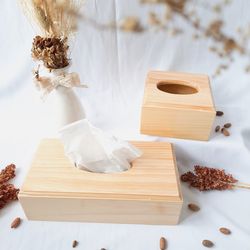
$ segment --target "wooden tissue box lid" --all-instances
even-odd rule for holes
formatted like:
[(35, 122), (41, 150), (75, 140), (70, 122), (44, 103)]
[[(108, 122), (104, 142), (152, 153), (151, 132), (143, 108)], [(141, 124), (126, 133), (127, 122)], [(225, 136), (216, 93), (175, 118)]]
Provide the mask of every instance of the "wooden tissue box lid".
[[(214, 105), (209, 82), (209, 79), (207, 75), (175, 72), (150, 71), (147, 76), (144, 97), (143, 106), (147, 106), (168, 107), (173, 106), (173, 108), (187, 108), (203, 110), (209, 110), (214, 111)], [(194, 94), (183, 94), (167, 95), (166, 99), (166, 92), (159, 90), (156, 86), (160, 83), (164, 83), (181, 84), (195, 88), (198, 92)]]
[(176, 224), (179, 218), (182, 202), (182, 197), (180, 189), (178, 172), (175, 163), (175, 158), (172, 145), (164, 142), (133, 142), (131, 143), (143, 151), (143, 156), (134, 161), (131, 169), (125, 172), (110, 174), (92, 173), (75, 168), (64, 154), (63, 146), (59, 140), (55, 139), (44, 139), (39, 146), (33, 162), (22, 187), (19, 194), (21, 204), (28, 219), (41, 220), (77, 221), (92, 222), (128, 223), (157, 224)]

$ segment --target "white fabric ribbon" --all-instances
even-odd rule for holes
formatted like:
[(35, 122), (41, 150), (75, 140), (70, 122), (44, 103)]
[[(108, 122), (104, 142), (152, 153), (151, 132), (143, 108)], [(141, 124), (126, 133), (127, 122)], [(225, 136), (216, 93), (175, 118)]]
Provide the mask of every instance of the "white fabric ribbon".
[(80, 83), (80, 79), (78, 74), (74, 72), (71, 73), (63, 73), (59, 75), (56, 75), (52, 77), (36, 77), (34, 78), (34, 82), (37, 88), (41, 91), (42, 91), (42, 98), (45, 98), (48, 94), (59, 86), (63, 86), (68, 88), (77, 87), (82, 87), (84, 88), (88, 86)]

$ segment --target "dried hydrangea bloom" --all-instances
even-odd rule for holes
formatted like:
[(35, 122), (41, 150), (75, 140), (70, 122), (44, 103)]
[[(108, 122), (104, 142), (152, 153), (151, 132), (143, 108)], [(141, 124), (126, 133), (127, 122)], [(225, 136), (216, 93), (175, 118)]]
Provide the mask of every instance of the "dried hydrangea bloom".
[(67, 44), (67, 40), (65, 37), (64, 39), (56, 37), (45, 37), (45, 38), (38, 36), (37, 36), (33, 39), (32, 50), (32, 56), (34, 59), (43, 61), (45, 67), (51, 69), (58, 69), (63, 68), (69, 65), (69, 60), (67, 56), (67, 52), (69, 47)]

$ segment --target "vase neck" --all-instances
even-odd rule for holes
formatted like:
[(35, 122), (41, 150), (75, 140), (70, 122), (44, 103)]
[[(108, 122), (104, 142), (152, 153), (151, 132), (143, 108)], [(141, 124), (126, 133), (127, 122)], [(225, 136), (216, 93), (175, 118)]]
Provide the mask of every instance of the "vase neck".
[(52, 72), (53, 76), (58, 76), (68, 73), (69, 69), (68, 65), (67, 67), (59, 69), (54, 69)]

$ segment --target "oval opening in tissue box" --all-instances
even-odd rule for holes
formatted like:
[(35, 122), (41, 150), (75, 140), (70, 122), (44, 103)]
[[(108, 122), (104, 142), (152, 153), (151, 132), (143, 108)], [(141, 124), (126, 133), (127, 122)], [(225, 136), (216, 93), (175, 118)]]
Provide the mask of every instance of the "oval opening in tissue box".
[(198, 92), (198, 89), (189, 85), (187, 85), (183, 83), (175, 83), (161, 82), (157, 84), (157, 88), (161, 91), (172, 94), (185, 95), (194, 94)]

